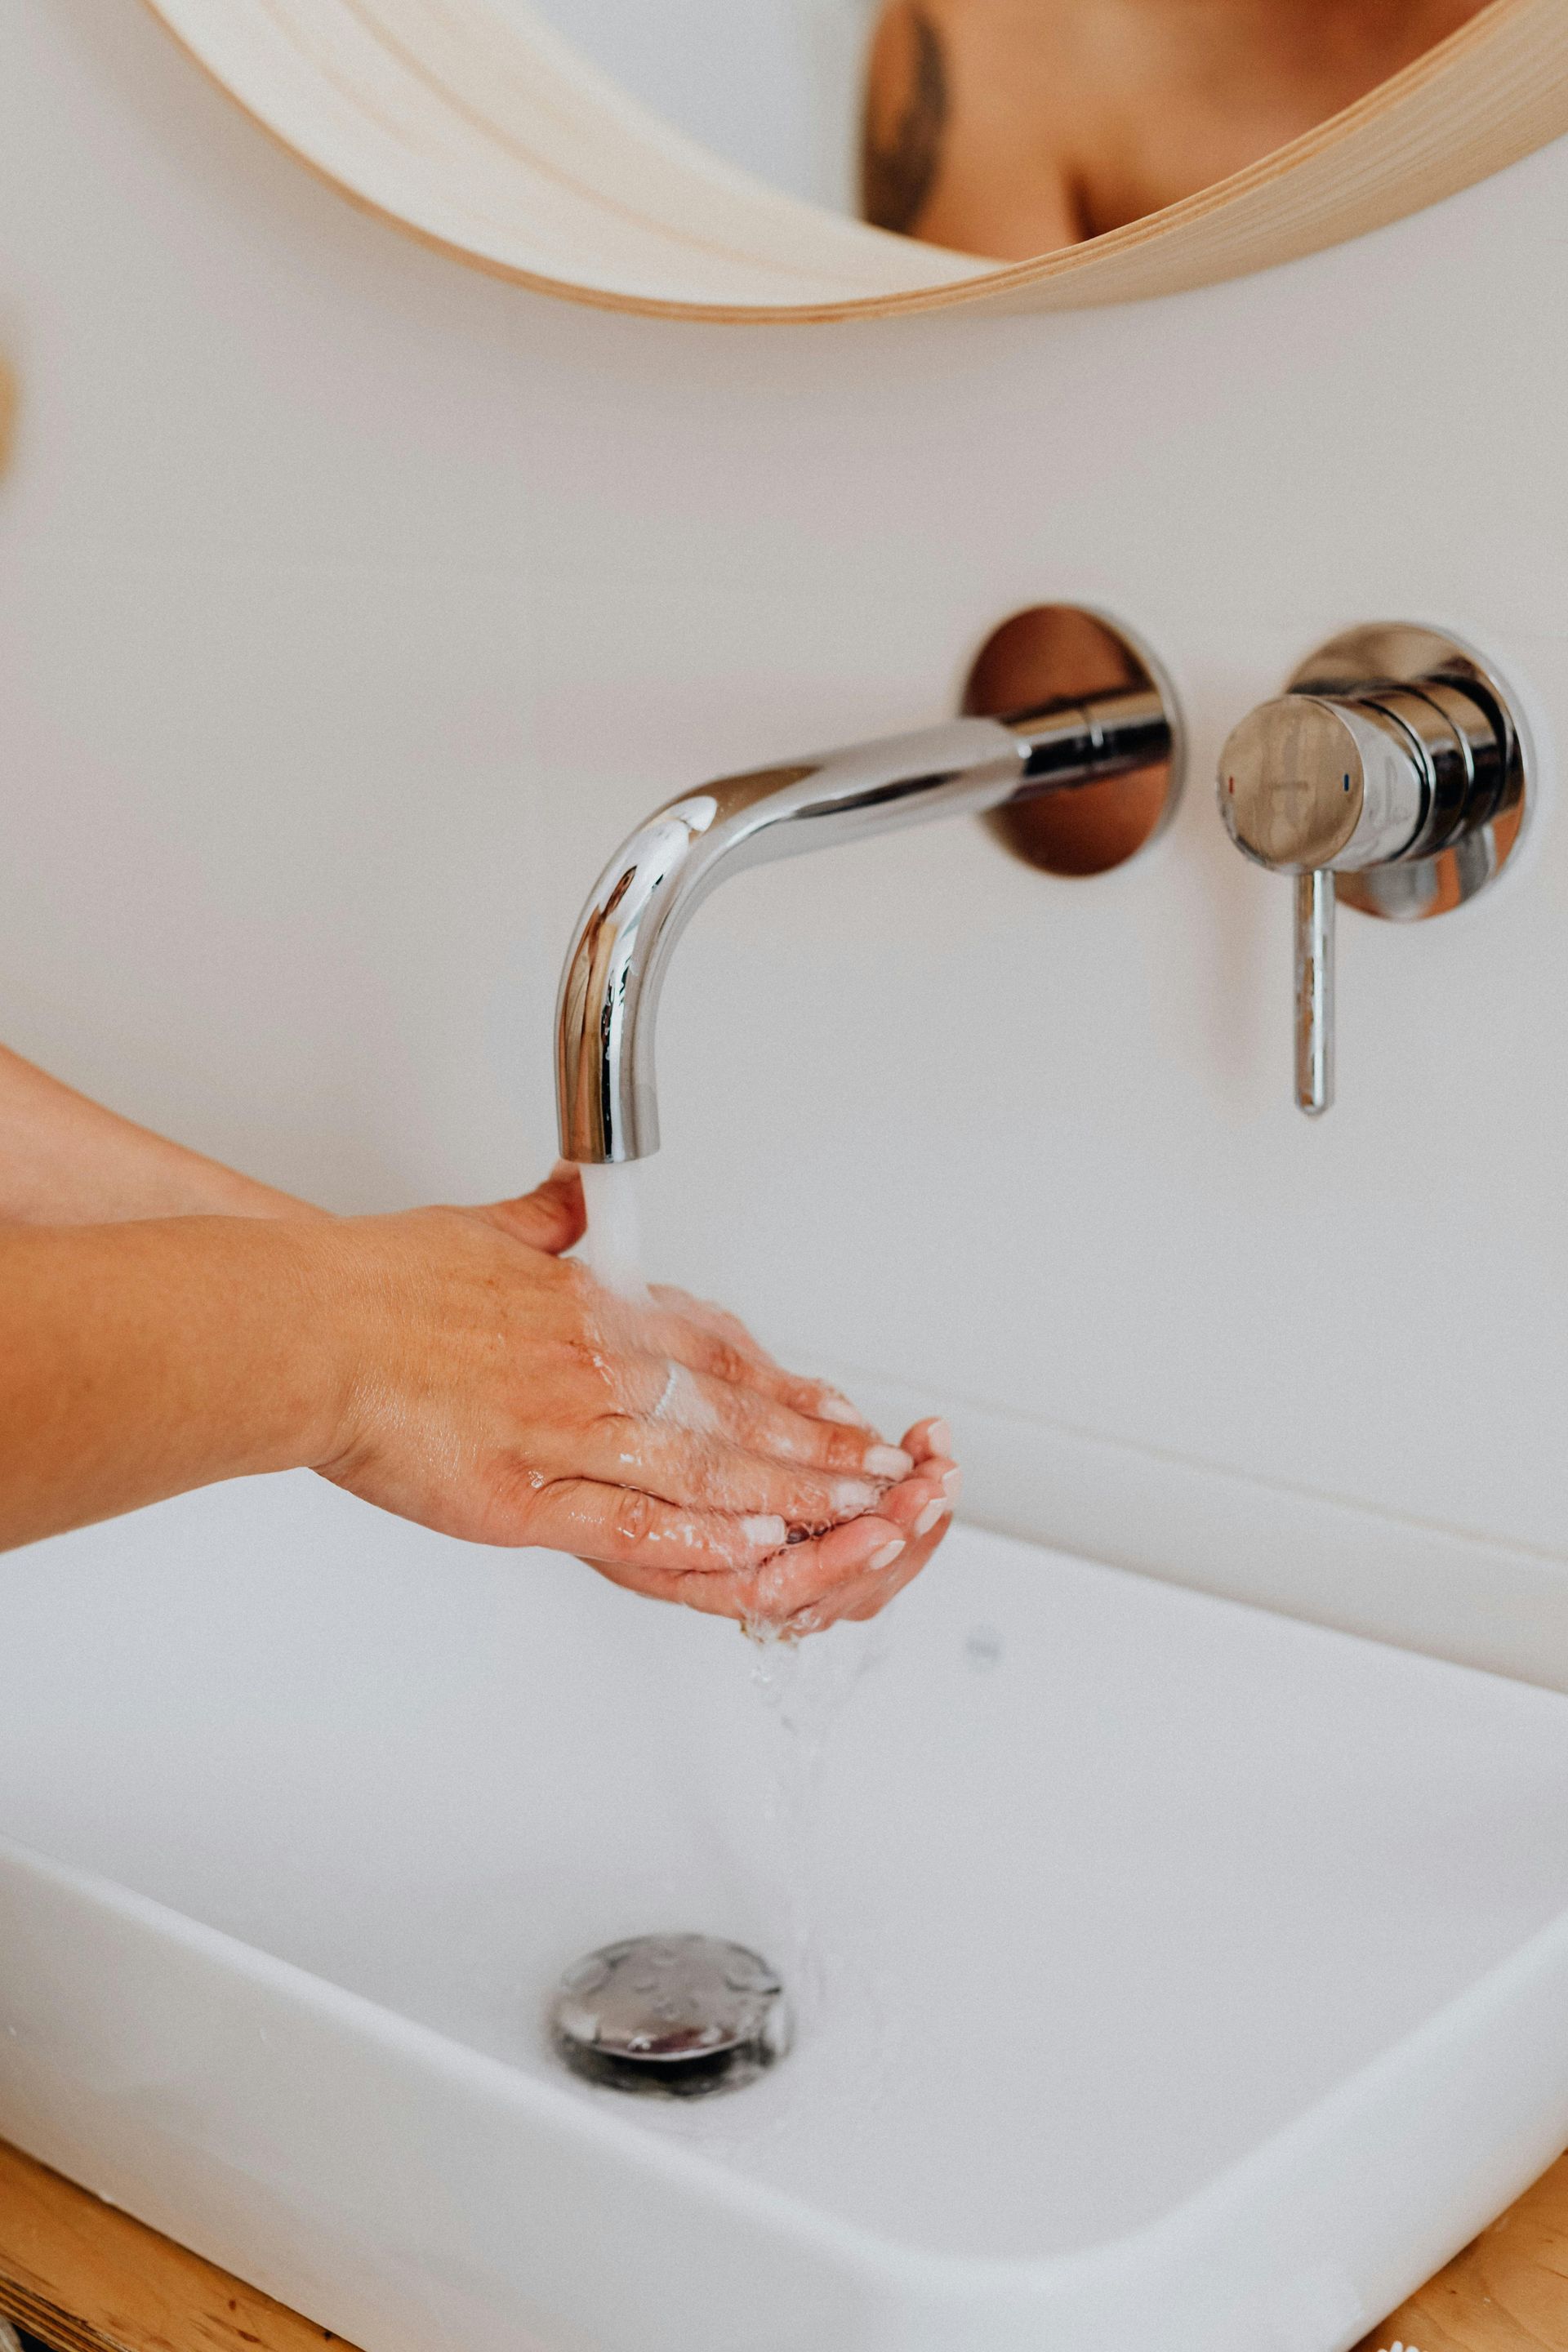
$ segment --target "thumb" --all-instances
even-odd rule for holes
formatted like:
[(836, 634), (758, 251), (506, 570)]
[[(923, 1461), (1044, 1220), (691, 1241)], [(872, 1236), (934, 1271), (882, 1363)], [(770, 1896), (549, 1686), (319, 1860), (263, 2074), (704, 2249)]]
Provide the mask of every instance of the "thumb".
[(528, 1194), (488, 1206), (481, 1213), (518, 1241), (555, 1256), (571, 1248), (583, 1236), (587, 1223), (579, 1170), (573, 1163), (560, 1160), (546, 1180)]

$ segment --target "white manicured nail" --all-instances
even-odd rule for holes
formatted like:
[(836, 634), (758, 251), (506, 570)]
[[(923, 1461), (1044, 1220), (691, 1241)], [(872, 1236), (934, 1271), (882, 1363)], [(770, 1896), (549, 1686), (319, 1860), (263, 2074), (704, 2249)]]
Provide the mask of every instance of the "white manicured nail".
[(835, 1391), (825, 1391), (820, 1393), (816, 1408), (817, 1418), (855, 1427), (869, 1427), (865, 1416), (847, 1400)]
[(956, 1500), (962, 1490), (963, 1483), (963, 1473), (961, 1468), (955, 1467), (943, 1475), (942, 1482), (945, 1492), (950, 1501)]
[(951, 1456), (952, 1450), (952, 1438), (950, 1427), (945, 1419), (938, 1419), (929, 1423), (928, 1441), (931, 1453), (942, 1456)]
[(899, 1558), (906, 1547), (903, 1539), (896, 1539), (880, 1548), (870, 1559), (868, 1565), (870, 1571), (879, 1571), (888, 1568)]
[(744, 1518), (742, 1523), (743, 1535), (750, 1544), (771, 1550), (784, 1548), (787, 1538), (787, 1527), (783, 1517), (775, 1515), (763, 1515)]
[(868, 1449), (864, 1458), (864, 1466), (868, 1474), (875, 1477), (897, 1480), (906, 1476), (913, 1466), (912, 1458), (904, 1449), (880, 1444)]
[(917, 1538), (924, 1536), (933, 1528), (949, 1507), (945, 1499), (937, 1499), (930, 1503), (913, 1523), (912, 1532)]

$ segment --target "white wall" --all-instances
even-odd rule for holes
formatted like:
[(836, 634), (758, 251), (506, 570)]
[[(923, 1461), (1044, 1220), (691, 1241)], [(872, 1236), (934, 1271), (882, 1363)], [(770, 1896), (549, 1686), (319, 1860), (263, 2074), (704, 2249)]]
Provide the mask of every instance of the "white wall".
[[(132, 0), (38, 0), (0, 12), (0, 333), (24, 396), (16, 463), (0, 492), (1, 1034), (129, 1111), (343, 1208), (521, 1186), (552, 1157), (548, 1031), (556, 963), (579, 900), (608, 846), (659, 798), (705, 773), (943, 715), (976, 642), (1012, 608), (1047, 597), (1098, 603), (1136, 623), (1175, 670), (1194, 727), (1195, 774), (1175, 827), (1146, 861), (1098, 883), (1056, 883), (1011, 864), (981, 827), (935, 829), (740, 879), (702, 914), (678, 959), (662, 1023), (666, 1147), (651, 1181), (661, 1269), (731, 1299), (793, 1358), (859, 1366), (1027, 1451), (1049, 1424), (1568, 1555), (1563, 1171), (1568, 1159), (1568, 839), (1544, 793), (1528, 856), (1475, 908), (1414, 931), (1342, 919), (1340, 1107), (1315, 1129), (1290, 1109), (1288, 887), (1248, 869), (1222, 837), (1206, 782), (1224, 730), (1333, 626), (1397, 615), (1456, 625), (1531, 689), (1542, 728), (1568, 729), (1567, 149), (1552, 150), (1421, 218), (1267, 277), (1144, 307), (1036, 320), (715, 331), (556, 307), (426, 252), (318, 184), (213, 90)], [(1053, 1485), (992, 1474), (977, 1507), (1052, 1532)]]

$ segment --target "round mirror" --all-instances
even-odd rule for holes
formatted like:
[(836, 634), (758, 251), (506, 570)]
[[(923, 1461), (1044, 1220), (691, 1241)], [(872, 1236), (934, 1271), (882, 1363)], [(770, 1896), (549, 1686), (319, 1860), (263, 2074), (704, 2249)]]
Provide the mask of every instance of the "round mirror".
[(580, 299), (683, 314), (800, 319), (966, 303), (1016, 310), (1132, 299), (1237, 275), (1352, 236), (1451, 193), (1568, 129), (1568, 14), (1558, 0), (153, 0), (170, 27), (253, 114), (360, 200), (475, 263)]

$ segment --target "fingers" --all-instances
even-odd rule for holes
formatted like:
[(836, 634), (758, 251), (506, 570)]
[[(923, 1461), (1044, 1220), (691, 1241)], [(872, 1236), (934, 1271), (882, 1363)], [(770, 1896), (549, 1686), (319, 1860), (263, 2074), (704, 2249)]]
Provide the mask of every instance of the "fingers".
[(521, 1243), (557, 1256), (581, 1240), (587, 1225), (579, 1170), (572, 1162), (558, 1162), (549, 1177), (531, 1192), (518, 1198), (489, 1205), (476, 1212)]
[[(870, 1570), (835, 1590), (824, 1601), (806, 1611), (797, 1629), (804, 1633), (836, 1622), (863, 1622), (879, 1613), (926, 1566), (944, 1538), (951, 1524), (951, 1508), (943, 1496), (933, 1518), (929, 1516), (934, 1505), (928, 1493), (919, 1503), (912, 1524), (925, 1528), (920, 1538), (910, 1534), (900, 1555), (883, 1570)], [(907, 1524), (905, 1510), (889, 1498), (883, 1512), (898, 1524)]]
[(782, 1623), (824, 1602), (837, 1585), (855, 1585), (860, 1578), (889, 1569), (906, 1547), (897, 1529), (880, 1515), (871, 1515), (835, 1528), (821, 1538), (788, 1547), (748, 1567), (726, 1572), (706, 1574), (660, 1561), (613, 1560), (589, 1555), (589, 1562), (614, 1581), (652, 1598), (680, 1602), (701, 1612), (740, 1620), (755, 1619)]
[[(921, 1458), (918, 1458), (910, 1475), (890, 1492), (888, 1501), (899, 1500), (898, 1517), (908, 1520), (911, 1532), (924, 1535), (942, 1515), (951, 1511), (963, 1489), (963, 1473), (950, 1455), (930, 1451)], [(920, 1423), (906, 1436), (906, 1449), (916, 1453), (921, 1442)], [(947, 1435), (944, 1423), (933, 1424), (943, 1436)]]
[[(901, 1552), (883, 1568), (868, 1567), (799, 1612), (788, 1630), (805, 1634), (837, 1622), (862, 1622), (877, 1614), (921, 1571), (944, 1538), (951, 1522), (952, 1507), (962, 1486), (962, 1473), (947, 1454), (927, 1450), (911, 1475), (889, 1492), (879, 1507), (879, 1516), (904, 1530), (906, 1539)], [(921, 1456), (921, 1448), (951, 1437), (944, 1422), (918, 1423), (904, 1437), (905, 1449)]]
[(730, 1573), (753, 1572), (785, 1544), (787, 1531), (783, 1518), (773, 1514), (743, 1515), (675, 1507), (639, 1489), (574, 1477), (540, 1483), (526, 1510), (526, 1533), (519, 1539), (577, 1554), (608, 1571), (633, 1569), (669, 1577), (685, 1575), (696, 1581)]
[[(928, 1452), (916, 1472), (884, 1494), (875, 1511), (834, 1528), (823, 1536), (774, 1551), (742, 1566), (715, 1569), (656, 1544), (611, 1559), (574, 1545), (612, 1581), (649, 1597), (741, 1621), (759, 1619), (795, 1633), (816, 1632), (841, 1620), (861, 1622), (878, 1613), (926, 1566), (947, 1533), (959, 1473), (950, 1457)], [(924, 1441), (924, 1425), (917, 1424), (905, 1442), (911, 1448)]]
[(864, 1576), (886, 1572), (906, 1549), (908, 1538), (883, 1508), (875, 1513), (831, 1529), (824, 1535), (793, 1546), (765, 1561), (752, 1578), (748, 1613), (771, 1622), (783, 1622), (824, 1604), (837, 1589)]
[(941, 1456), (952, 1466), (953, 1449), (951, 1431), (944, 1418), (933, 1417), (913, 1423), (900, 1443), (917, 1463), (922, 1463), (932, 1456)]
[(600, 1416), (579, 1430), (546, 1433), (534, 1450), (534, 1463), (549, 1475), (578, 1474), (610, 1484), (633, 1485), (673, 1505), (745, 1514), (775, 1514), (790, 1529), (822, 1528), (877, 1509), (909, 1456), (883, 1448), (880, 1474), (842, 1473), (763, 1454), (734, 1443), (710, 1425), (701, 1433), (679, 1423), (628, 1415)]
[(952, 1506), (940, 1477), (926, 1475), (928, 1465), (922, 1464), (919, 1472), (889, 1491), (879, 1508), (908, 1539), (917, 1539), (928, 1536), (951, 1513)]
[(891, 1570), (880, 1577), (868, 1577), (836, 1596), (834, 1622), (864, 1622), (879, 1614), (925, 1568), (945, 1535), (945, 1526), (921, 1546), (911, 1548)]
[(654, 1429), (698, 1451), (708, 1441), (727, 1445), (763, 1460), (805, 1465), (816, 1471), (886, 1485), (908, 1475), (914, 1465), (909, 1452), (884, 1444), (873, 1429), (820, 1419), (774, 1401), (760, 1390), (694, 1371), (678, 1358), (621, 1357), (616, 1367), (616, 1394), (626, 1420), (640, 1424), (631, 1448), (634, 1461)]

